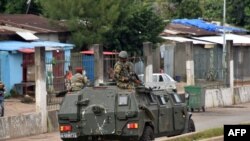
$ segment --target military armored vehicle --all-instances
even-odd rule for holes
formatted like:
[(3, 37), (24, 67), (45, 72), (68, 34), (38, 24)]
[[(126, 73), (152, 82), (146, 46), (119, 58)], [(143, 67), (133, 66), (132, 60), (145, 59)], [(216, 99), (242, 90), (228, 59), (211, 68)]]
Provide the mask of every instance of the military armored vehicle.
[(188, 111), (185, 103), (179, 98), (178, 94), (164, 90), (153, 90), (149, 88), (141, 87), (134, 89), (120, 89), (115, 86), (109, 86), (107, 87), (87, 87), (80, 91), (66, 94), (60, 108), (58, 114), (58, 118), (60, 129), (60, 136), (63, 141), (101, 141), (105, 140), (109, 141), (113, 140), (128, 141), (152, 141), (155, 137), (164, 136), (172, 136), (195, 131), (195, 126), (193, 121), (191, 118), (192, 114)]

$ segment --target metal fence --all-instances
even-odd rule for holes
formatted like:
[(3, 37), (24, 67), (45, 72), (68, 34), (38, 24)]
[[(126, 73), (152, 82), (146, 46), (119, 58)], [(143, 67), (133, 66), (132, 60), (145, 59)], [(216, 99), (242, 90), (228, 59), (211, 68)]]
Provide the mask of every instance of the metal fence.
[(194, 70), (195, 82), (197, 85), (201, 85), (207, 87), (223, 87), (227, 86), (223, 83), (225, 70), (223, 69), (222, 64), (222, 48), (218, 46), (212, 48), (196, 47), (194, 50)]
[[(86, 55), (78, 53), (71, 54), (71, 58), (65, 58), (64, 60), (50, 59), (46, 60), (46, 74), (47, 94), (48, 92), (47, 100), (48, 110), (52, 110), (53, 109), (58, 110), (63, 99), (64, 98), (58, 97), (56, 97), (56, 94), (60, 93), (64, 93), (66, 90), (64, 78), (65, 73), (68, 69), (69, 64), (72, 68), (73, 74), (75, 73), (74, 68), (77, 67), (82, 67), (85, 69), (87, 78), (89, 79), (90, 83), (94, 83), (94, 56), (92, 55)], [(113, 70), (114, 66), (117, 61), (117, 56), (113, 55), (105, 55), (103, 64), (104, 82), (110, 81), (113, 80), (113, 74), (114, 74)], [(134, 69), (137, 74), (144, 72), (143, 69), (144, 68), (143, 64), (143, 59), (140, 57), (132, 57), (128, 59), (134, 64)]]
[(250, 49), (249, 47), (241, 46), (236, 46), (234, 50), (234, 56), (233, 54), (234, 60), (234, 75), (235, 81), (234, 81), (236, 86), (250, 85), (250, 66), (248, 62), (249, 62), (250, 58)]

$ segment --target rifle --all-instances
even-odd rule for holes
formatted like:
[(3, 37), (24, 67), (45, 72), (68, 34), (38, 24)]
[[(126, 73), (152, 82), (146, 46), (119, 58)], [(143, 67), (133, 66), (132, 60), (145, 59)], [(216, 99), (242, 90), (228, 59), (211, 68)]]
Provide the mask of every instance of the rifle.
[(140, 85), (142, 84), (141, 81), (138, 76), (135, 72), (130, 72), (130, 76), (132, 77), (130, 77), (132, 81)]

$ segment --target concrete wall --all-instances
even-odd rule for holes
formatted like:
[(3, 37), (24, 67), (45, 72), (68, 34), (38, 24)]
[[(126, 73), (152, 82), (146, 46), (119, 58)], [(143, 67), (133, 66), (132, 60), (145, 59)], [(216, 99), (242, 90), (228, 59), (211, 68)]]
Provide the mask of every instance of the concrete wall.
[[(0, 140), (2, 140), (20, 137), (33, 135), (42, 134), (41, 121), (41, 114), (39, 113), (29, 113), (31, 114), (19, 115), (15, 116), (5, 117), (0, 118)], [(59, 127), (57, 117), (57, 111), (49, 111), (48, 114), (48, 132), (53, 132), (58, 131)]]
[(0, 118), (0, 140), (5, 139), (20, 137), (25, 136), (33, 135), (42, 133), (41, 128), (41, 117), (40, 113), (31, 113), (33, 114), (21, 115), (13, 116)]
[(234, 93), (231, 88), (227, 88), (211, 89), (206, 89), (205, 92), (205, 107), (207, 108), (216, 107), (229, 106), (231, 105), (243, 103), (250, 102), (250, 86), (246, 86), (242, 87), (234, 88)]
[(59, 38), (57, 33), (53, 34), (53, 33), (49, 34), (38, 34), (35, 36), (39, 37), (40, 40), (50, 41), (54, 41), (59, 42)]

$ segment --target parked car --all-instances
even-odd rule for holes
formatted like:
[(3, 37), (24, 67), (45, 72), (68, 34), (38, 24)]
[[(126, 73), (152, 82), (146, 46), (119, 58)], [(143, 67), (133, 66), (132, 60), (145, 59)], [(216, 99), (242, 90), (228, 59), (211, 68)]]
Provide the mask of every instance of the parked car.
[(143, 82), (146, 87), (150, 87), (154, 89), (170, 89), (176, 91), (176, 83), (177, 83), (172, 77), (165, 73), (153, 73), (152, 82), (144, 82), (144, 74), (140, 74), (138, 75), (139, 79)]

